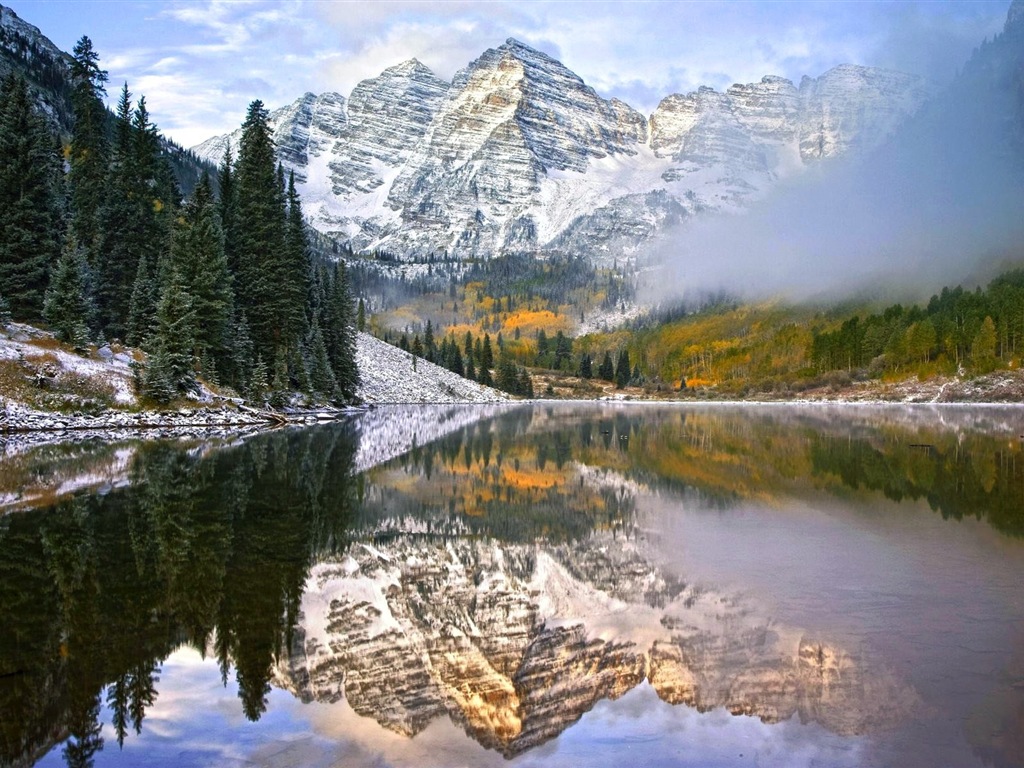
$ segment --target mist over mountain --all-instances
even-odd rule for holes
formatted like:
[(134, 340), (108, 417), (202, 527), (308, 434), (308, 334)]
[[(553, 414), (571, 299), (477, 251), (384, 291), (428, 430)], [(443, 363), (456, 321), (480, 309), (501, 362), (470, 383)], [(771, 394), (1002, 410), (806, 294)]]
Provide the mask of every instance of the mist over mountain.
[[(485, 52), (447, 83), (414, 59), (357, 85), (348, 101), (341, 94), (308, 94), (272, 115), (279, 157), (303, 181), (302, 194), (315, 226), (363, 252), (386, 251), (403, 260), (484, 259), (506, 254), (582, 256), (599, 265), (633, 259), (664, 230), (710, 211), (741, 210), (782, 181), (846, 154), (861, 154), (877, 146), (924, 103), (935, 88), (921, 77), (847, 64), (797, 84), (770, 75), (755, 83), (667, 96), (648, 118), (621, 101), (604, 99), (562, 63), (513, 39)], [(213, 138), (193, 148), (198, 155), (216, 163), (238, 135)]]
[(1011, 6), (1003, 33), (978, 48), (952, 84), (927, 103), (876, 150), (785, 183), (741, 216), (706, 216), (672, 229), (648, 255), (651, 261), (668, 265), (648, 286), (647, 301), (670, 299), (684, 290), (730, 289), (751, 297), (782, 293), (792, 298), (845, 295), (857, 289), (872, 290), (901, 286), (927, 294), (947, 282), (990, 277), (992, 271), (1024, 257), (1024, 219), (1020, 214), (1024, 191), (1024, 112), (1021, 96), (1024, 80), (1024, 4), (1018, 0)]

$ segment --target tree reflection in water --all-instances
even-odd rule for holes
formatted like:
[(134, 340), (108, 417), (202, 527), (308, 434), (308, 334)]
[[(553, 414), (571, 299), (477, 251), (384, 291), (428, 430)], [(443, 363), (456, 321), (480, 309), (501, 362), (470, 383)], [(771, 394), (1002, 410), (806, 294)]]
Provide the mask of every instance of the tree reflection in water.
[(351, 466), (356, 444), (350, 427), (342, 425), (316, 430), (263, 435), (236, 446), (211, 452), (164, 443), (142, 445), (135, 456), (130, 487), (102, 495), (79, 496), (45, 510), (12, 514), (0, 520), (0, 667), (0, 764), (25, 762), (56, 741), (68, 739), (63, 754), (69, 766), (86, 766), (103, 746), (98, 719), (104, 687), (116, 738), (121, 745), (131, 729), (140, 732), (147, 708), (156, 701), (160, 661), (184, 643), (204, 652), (213, 647), (226, 682), (233, 665), (245, 716), (255, 721), (265, 710), (271, 667), (291, 638), (307, 570), (316, 557), (326, 556), (344, 545), (355, 499)]

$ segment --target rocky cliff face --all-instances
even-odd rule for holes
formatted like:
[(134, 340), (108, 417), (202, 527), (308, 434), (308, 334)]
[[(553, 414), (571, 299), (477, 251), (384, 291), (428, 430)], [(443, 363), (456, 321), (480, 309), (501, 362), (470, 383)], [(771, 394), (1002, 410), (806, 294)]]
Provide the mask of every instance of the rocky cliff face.
[(511, 757), (556, 737), (602, 699), (615, 699), (647, 679), (663, 700), (704, 710), (721, 707), (773, 723), (797, 714), (842, 734), (862, 733), (895, 723), (917, 703), (913, 691), (873, 664), (870, 657), (778, 625), (742, 601), (677, 582), (646, 561), (632, 538), (602, 534), (571, 545), (516, 545), (422, 532), (390, 538), (386, 543), (355, 543), (341, 558), (315, 566), (307, 582), (300, 623), (290, 654), (277, 667), (275, 682), (306, 701), (337, 701), (344, 697), (356, 712), (399, 734), (414, 736), (437, 717), (448, 717), (481, 744)]
[[(909, 75), (857, 66), (840, 66), (815, 79), (805, 78), (799, 87), (780, 77), (765, 77), (759, 83), (731, 86), (724, 94), (705, 87), (692, 94), (667, 96), (648, 119), (620, 101), (604, 99), (560, 62), (512, 39), (480, 56), (448, 84), (413, 59), (358, 85), (347, 102), (336, 94), (308, 95), (271, 116), (280, 156), (302, 182), (307, 212), (319, 229), (339, 235), (359, 251), (382, 249), (408, 260), (444, 255), (482, 259), (505, 252), (585, 254), (599, 261), (626, 258), (659, 231), (701, 211), (737, 208), (765, 193), (775, 181), (825, 159), (865, 151), (881, 142), (931, 94), (929, 84)], [(237, 146), (240, 131), (230, 137), (216, 137), (194, 148), (201, 157), (218, 163), (228, 138)]]
[(24, 76), (34, 92), (38, 106), (54, 128), (65, 133), (70, 131), (73, 122), (70, 95), (70, 57), (59, 49), (36, 27), (23, 20), (9, 8), (0, 5), (0, 78), (12, 73)]

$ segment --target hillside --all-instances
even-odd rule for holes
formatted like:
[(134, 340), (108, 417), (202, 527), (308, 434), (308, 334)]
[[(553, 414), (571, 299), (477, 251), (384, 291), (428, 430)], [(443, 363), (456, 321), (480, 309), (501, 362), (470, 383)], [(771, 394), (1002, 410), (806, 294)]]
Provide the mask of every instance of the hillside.
[(359, 333), (357, 341), (357, 364), (360, 370), (361, 382), (358, 392), (360, 401), (370, 404), (434, 403), (497, 403), (511, 400), (508, 395), (459, 376), (443, 368), (377, 339), (365, 333)]

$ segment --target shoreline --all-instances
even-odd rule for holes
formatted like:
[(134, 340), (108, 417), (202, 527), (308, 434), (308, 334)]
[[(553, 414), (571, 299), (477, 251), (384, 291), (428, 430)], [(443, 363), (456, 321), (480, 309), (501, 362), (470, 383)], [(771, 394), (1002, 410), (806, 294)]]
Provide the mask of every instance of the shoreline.
[[(192, 408), (164, 411), (128, 411), (110, 410), (95, 414), (68, 414), (40, 411), (9, 403), (0, 407), (0, 442), (37, 435), (98, 436), (116, 433), (162, 436), (166, 433), (209, 434), (213, 436), (227, 432), (242, 432), (329, 423), (372, 409), (415, 408), (442, 405), (477, 408), (482, 403), (467, 402), (400, 402), (288, 412), (268, 411), (246, 406), (207, 408)], [(866, 399), (701, 399), (697, 398), (675, 399), (642, 398), (633, 396), (591, 398), (591, 399), (537, 398), (509, 401), (509, 405), (579, 406), (584, 405), (670, 406), (677, 407), (836, 407), (866, 409), (870, 408), (957, 409), (1024, 409), (1024, 401), (938, 401)]]

